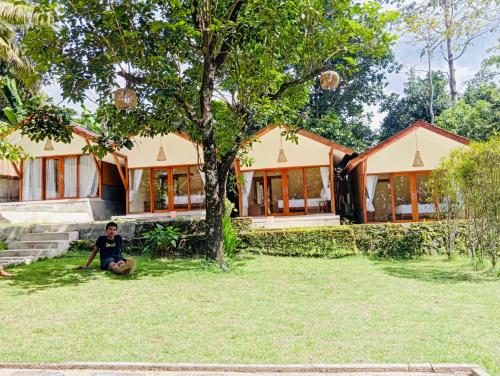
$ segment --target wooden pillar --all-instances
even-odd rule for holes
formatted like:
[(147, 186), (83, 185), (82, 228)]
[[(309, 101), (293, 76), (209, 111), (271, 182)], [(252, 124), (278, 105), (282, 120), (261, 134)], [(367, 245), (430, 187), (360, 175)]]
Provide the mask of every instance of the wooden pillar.
[(242, 208), (243, 210), (242, 199), (242, 195), (241, 178), (240, 180), (241, 172), (241, 168), (240, 159), (236, 157), (234, 164), (236, 177), (237, 181), (238, 197), (238, 202), (239, 216), (242, 217), (243, 215)]
[(330, 150), (329, 155), (329, 163), (330, 181), (331, 201), (331, 210), (332, 214), (336, 214), (335, 201), (334, 179), (334, 150), (333, 146)]
[(363, 223), (367, 223), (366, 199), (366, 160), (362, 162), (361, 166), (361, 170), (362, 176), (361, 193), (363, 212)]

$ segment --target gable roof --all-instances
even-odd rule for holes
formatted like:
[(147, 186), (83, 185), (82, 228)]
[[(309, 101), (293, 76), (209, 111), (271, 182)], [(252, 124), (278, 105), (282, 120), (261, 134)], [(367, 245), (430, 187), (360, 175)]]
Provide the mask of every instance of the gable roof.
[[(311, 132), (301, 129), (296, 132), (300, 135), (322, 144), (333, 148), (347, 154), (352, 154), (356, 152), (354, 150), (325, 138)], [(268, 133), (278, 127), (290, 128), (286, 125), (280, 125), (274, 124), (262, 129), (251, 136), (250, 136), (246, 142), (252, 142)]]
[(388, 138), (388, 139), (369, 149), (355, 158), (351, 160), (347, 163), (346, 170), (348, 172), (355, 168), (358, 164), (362, 162), (372, 155), (378, 152), (402, 138), (417, 128), (423, 128), (444, 137), (448, 138), (465, 145), (469, 145), (469, 140), (461, 136), (455, 134), (429, 123), (421, 120), (417, 120), (409, 126), (403, 130), (396, 134)]

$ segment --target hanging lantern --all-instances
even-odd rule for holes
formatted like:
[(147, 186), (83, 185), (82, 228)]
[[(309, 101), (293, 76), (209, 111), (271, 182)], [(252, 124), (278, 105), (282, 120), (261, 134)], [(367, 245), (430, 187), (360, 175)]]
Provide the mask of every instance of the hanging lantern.
[(156, 160), (159, 161), (165, 161), (166, 159), (166, 154), (163, 148), (163, 146), (160, 146), (159, 151), (157, 155), (157, 156)]
[(279, 153), (277, 161), (278, 162), (282, 163), (287, 162), (287, 160), (282, 144), (282, 136), (280, 133), (280, 146)]
[(424, 165), (420, 155), (420, 152), (417, 150), (415, 154), (413, 163), (413, 167), (423, 167)]
[(137, 97), (136, 93), (132, 90), (128, 88), (121, 88), (116, 90), (113, 94), (115, 107), (120, 110), (127, 110), (135, 108), (137, 105)]
[(320, 79), (320, 85), (322, 89), (327, 90), (331, 90), (331, 91), (335, 90), (338, 86), (340, 82), (340, 77), (338, 73), (334, 71), (326, 71), (321, 74)]
[(418, 142), (417, 133), (417, 129), (415, 129), (415, 142), (416, 150), (412, 167), (423, 167), (424, 165), (424, 164), (420, 155), (420, 153), (418, 149)]
[(52, 141), (49, 139), (48, 139), (45, 144), (44, 147), (44, 151), (53, 151), (54, 149), (54, 147)]
[(282, 147), (279, 151), (279, 153), (277, 161), (278, 162), (282, 163), (287, 162), (287, 159), (283, 148)]

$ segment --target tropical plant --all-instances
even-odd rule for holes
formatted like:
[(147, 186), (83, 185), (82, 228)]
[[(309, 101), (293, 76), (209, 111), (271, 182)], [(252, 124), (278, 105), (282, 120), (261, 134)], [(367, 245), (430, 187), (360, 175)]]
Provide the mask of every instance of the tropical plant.
[(151, 230), (143, 234), (144, 242), (144, 246), (143, 255), (150, 257), (156, 257), (160, 256), (171, 255), (176, 247), (181, 236), (181, 233), (179, 229), (173, 226), (163, 226), (160, 224), (156, 224), (156, 226)]
[(36, 79), (31, 63), (24, 53), (20, 40), (20, 34), (28, 28), (33, 26), (50, 25), (52, 20), (49, 12), (39, 12), (37, 8), (26, 2), (16, 1), (0, 1), (0, 60), (4, 61), (15, 73), (22, 73), (18, 75), (23, 81), (33, 83)]
[(232, 224), (231, 217), (231, 213), (233, 212), (235, 205), (226, 199), (225, 208), (225, 213), (222, 222), (222, 236), (224, 252), (226, 256), (230, 257), (234, 257), (239, 241), (237, 234)]

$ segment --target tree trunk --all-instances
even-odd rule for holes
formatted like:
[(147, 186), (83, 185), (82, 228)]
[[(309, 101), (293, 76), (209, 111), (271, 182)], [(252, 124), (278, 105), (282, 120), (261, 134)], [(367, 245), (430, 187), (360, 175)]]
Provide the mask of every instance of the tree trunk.
[(449, 70), (449, 80), (450, 92), (451, 98), (453, 103), (456, 103), (458, 95), (456, 84), (456, 79), (454, 63), (454, 58), (452, 48), (452, 43), (450, 38), (447, 38), (447, 52), (448, 58), (447, 58)]
[(427, 46), (428, 52), (427, 50), (428, 60), (428, 70), (429, 92), (429, 110), (430, 120), (431, 124), (434, 124), (435, 116), (434, 117), (433, 102), (433, 98), (434, 92), (433, 88), (432, 69), (431, 62), (432, 56), (431, 54), (432, 52), (429, 45)]
[(215, 140), (204, 140), (204, 160), (205, 182), (206, 206), (206, 251), (207, 258), (214, 260), (218, 262), (223, 262), (224, 256), (222, 238), (222, 221), (225, 209), (226, 185), (228, 171), (224, 171), (221, 164), (217, 160), (215, 144)]

